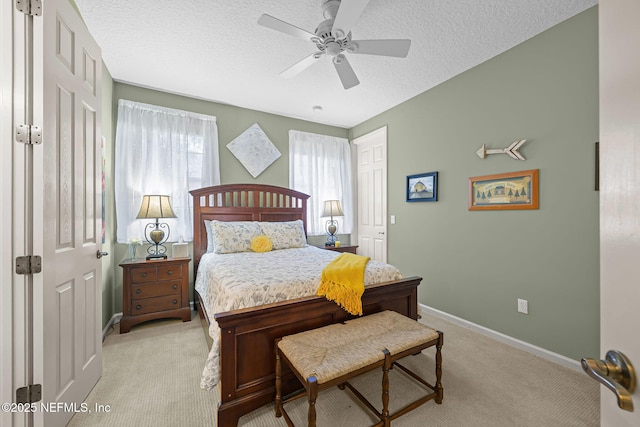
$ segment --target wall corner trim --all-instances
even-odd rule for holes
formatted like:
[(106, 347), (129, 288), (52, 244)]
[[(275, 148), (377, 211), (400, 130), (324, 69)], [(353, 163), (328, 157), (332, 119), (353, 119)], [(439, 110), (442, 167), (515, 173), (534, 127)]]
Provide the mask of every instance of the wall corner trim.
[(506, 344), (525, 351), (529, 353), (581, 373), (583, 372), (580, 362), (529, 343), (512, 337), (482, 326), (450, 314), (419, 303), (420, 310), (428, 314), (435, 316), (471, 330)]
[(102, 332), (102, 341), (104, 342), (110, 328), (114, 325), (120, 322), (121, 319), (123, 315), (123, 313), (119, 312), (121, 313), (115, 313), (104, 328)]

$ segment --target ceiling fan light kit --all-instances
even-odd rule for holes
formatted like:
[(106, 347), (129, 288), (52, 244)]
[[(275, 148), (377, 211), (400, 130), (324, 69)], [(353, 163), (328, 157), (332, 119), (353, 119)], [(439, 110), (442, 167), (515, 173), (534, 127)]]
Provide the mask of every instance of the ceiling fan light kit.
[(285, 70), (280, 75), (286, 78), (292, 78), (324, 56), (331, 58), (337, 73), (345, 89), (358, 85), (359, 81), (345, 54), (361, 54), (396, 57), (403, 58), (407, 56), (412, 40), (404, 39), (372, 40), (352, 40), (351, 28), (357, 20), (370, 0), (325, 0), (322, 5), (322, 9), (325, 20), (319, 24), (314, 33), (312, 33), (268, 15), (264, 14), (259, 18), (258, 24), (289, 35), (311, 41), (318, 50)]

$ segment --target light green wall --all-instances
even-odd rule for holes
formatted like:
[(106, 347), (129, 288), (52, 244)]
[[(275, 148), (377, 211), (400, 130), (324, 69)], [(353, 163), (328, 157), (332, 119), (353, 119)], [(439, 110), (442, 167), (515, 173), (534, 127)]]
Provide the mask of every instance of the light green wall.
[[(210, 102), (126, 84), (115, 81), (112, 100), (113, 127), (112, 131), (114, 136), (116, 131), (117, 111), (118, 99), (125, 99), (216, 116), (218, 128), (221, 183), (258, 183), (288, 187), (289, 183), (288, 172), (289, 159), (288, 140), (288, 132), (292, 129), (346, 138), (348, 137), (348, 130), (344, 129), (228, 105)], [(255, 179), (246, 170), (225, 146), (247, 129), (257, 122), (281, 153), (281, 157)], [(118, 264), (127, 257), (127, 244), (115, 244), (112, 259), (116, 269), (112, 287), (114, 296), (113, 313), (122, 312), (122, 272)], [(193, 268), (191, 264), (191, 282), (193, 285)], [(188, 250), (193, 253), (191, 245)], [(114, 181), (108, 181), (112, 186)], [(115, 242), (115, 227), (113, 230)], [(110, 203), (116, 204), (112, 199)], [(191, 288), (191, 299), (193, 294)]]
[[(421, 275), (424, 279), (420, 289), (420, 302), (454, 315), (574, 359), (599, 353), (599, 295), (598, 194), (594, 189), (594, 144), (598, 138), (597, 8), (593, 8), (520, 45), (348, 131), (343, 129), (116, 83), (102, 93), (107, 103), (112, 102), (110, 115), (104, 107), (103, 130), (108, 144), (107, 207), (107, 239), (115, 240), (115, 214), (113, 194), (113, 138), (117, 113), (117, 100), (122, 98), (218, 116), (222, 183), (255, 182), (288, 186), (288, 129), (294, 129), (352, 138), (388, 125), (388, 213), (397, 216), (397, 225), (389, 225), (389, 260), (407, 275)], [(527, 169), (540, 169), (540, 209), (535, 211), (507, 211), (471, 212), (467, 210), (468, 177)], [(228, 151), (226, 144), (257, 121), (283, 155), (255, 181)], [(115, 244), (111, 246), (110, 267), (106, 269), (103, 314), (105, 321), (122, 310), (120, 261), (125, 257), (126, 245)], [(404, 196), (405, 175), (431, 171), (439, 171), (439, 201), (435, 203), (405, 203)], [(484, 142), (490, 148), (501, 148), (520, 137), (528, 140), (521, 150), (527, 161), (515, 161), (505, 155), (494, 155), (482, 160), (474, 153)], [(516, 313), (516, 298), (528, 299), (530, 315)], [(105, 76), (105, 88), (111, 84)]]
[[(232, 183), (254, 182), (287, 187), (289, 183), (288, 174), (288, 131), (292, 129), (348, 138), (348, 130), (344, 129), (233, 106), (215, 103), (143, 88), (116, 82), (113, 102), (116, 109), (118, 100), (125, 99), (216, 116), (219, 135), (219, 146), (221, 177), (221, 184)], [(225, 146), (254, 123), (258, 123), (263, 130), (282, 154), (276, 161), (260, 175), (254, 179)]]
[[(351, 139), (386, 125), (388, 130), (388, 213), (397, 217), (397, 225), (389, 225), (389, 262), (398, 266), (405, 275), (418, 275), (424, 278), (418, 292), (421, 303), (574, 359), (599, 353), (599, 197), (594, 189), (595, 157), (594, 145), (598, 138), (598, 14), (594, 7), (498, 56), (350, 130)], [(528, 169), (540, 169), (540, 209), (531, 211), (468, 211), (468, 177)], [(405, 203), (406, 175), (431, 171), (439, 171), (438, 201), (434, 203)], [(528, 140), (520, 150), (527, 161), (516, 161), (505, 155), (492, 155), (482, 160), (475, 153), (484, 143), (489, 148), (501, 148), (522, 137)], [(529, 300), (529, 315), (517, 314), (517, 298)]]

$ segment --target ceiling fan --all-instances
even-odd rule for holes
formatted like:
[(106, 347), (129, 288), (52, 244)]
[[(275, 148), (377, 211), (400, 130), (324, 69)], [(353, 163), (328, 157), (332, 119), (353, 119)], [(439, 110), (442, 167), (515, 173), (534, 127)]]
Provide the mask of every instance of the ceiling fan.
[(298, 74), (325, 56), (330, 57), (345, 89), (353, 87), (360, 83), (345, 54), (361, 54), (387, 56), (403, 58), (407, 56), (412, 40), (404, 39), (352, 40), (351, 29), (370, 0), (324, 0), (322, 6), (324, 21), (320, 23), (314, 33), (309, 32), (293, 25), (266, 14), (262, 14), (257, 23), (263, 26), (296, 37), (313, 42), (317, 48), (315, 52), (283, 71), (280, 75), (286, 78), (290, 78)]

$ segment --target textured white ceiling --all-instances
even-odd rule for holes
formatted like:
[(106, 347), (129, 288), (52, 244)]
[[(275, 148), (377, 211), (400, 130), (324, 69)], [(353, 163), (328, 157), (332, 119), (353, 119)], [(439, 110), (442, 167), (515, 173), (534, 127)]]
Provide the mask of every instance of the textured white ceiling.
[[(313, 33), (323, 19), (320, 0), (75, 0), (90, 31), (102, 49), (103, 60), (115, 80), (164, 91), (312, 121), (350, 128), (491, 58), (551, 27), (597, 4), (597, 0), (371, 0), (352, 30), (353, 39), (376, 39), (409, 38), (412, 42), (408, 57), (403, 59), (364, 55), (349, 55), (349, 60), (361, 83), (348, 91), (343, 88), (332, 64), (323, 59), (292, 79), (280, 78), (279, 73), (316, 50), (314, 44), (259, 26), (256, 21), (264, 12)], [(316, 104), (324, 107), (320, 113), (311, 110)]]

